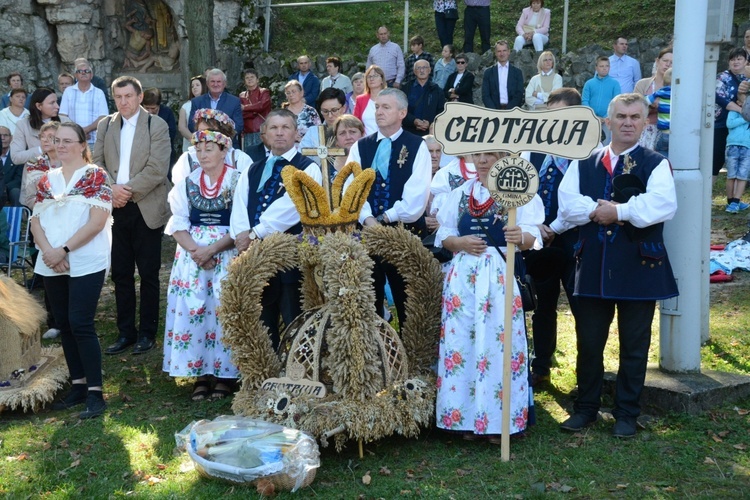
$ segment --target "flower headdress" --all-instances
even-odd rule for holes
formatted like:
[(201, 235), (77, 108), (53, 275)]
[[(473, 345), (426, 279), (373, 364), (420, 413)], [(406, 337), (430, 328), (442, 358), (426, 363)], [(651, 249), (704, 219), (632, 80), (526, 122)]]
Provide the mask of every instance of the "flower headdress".
[(205, 121), (211, 119), (215, 120), (220, 123), (230, 125), (236, 130), (235, 122), (225, 113), (217, 109), (206, 108), (202, 108), (197, 110), (194, 114), (193, 120), (196, 124), (200, 120)]
[(202, 142), (214, 142), (218, 144), (222, 145), (227, 149), (232, 148), (232, 140), (219, 132), (207, 130), (203, 131), (199, 131), (194, 133), (191, 141), (193, 145)]

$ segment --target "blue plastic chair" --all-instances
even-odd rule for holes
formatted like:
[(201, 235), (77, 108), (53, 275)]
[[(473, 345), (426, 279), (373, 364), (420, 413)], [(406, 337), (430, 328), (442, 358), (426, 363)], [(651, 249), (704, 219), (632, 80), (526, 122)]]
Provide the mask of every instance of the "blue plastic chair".
[(33, 266), (27, 256), (27, 252), (30, 245), (30, 228), (29, 221), (31, 214), (29, 209), (22, 206), (16, 207), (3, 207), (2, 211), (6, 218), (8, 225), (9, 253), (9, 258), (8, 263), (2, 265), (7, 271), (9, 278), (14, 269), (21, 269), (24, 282), (25, 285), (27, 281), (27, 270)]

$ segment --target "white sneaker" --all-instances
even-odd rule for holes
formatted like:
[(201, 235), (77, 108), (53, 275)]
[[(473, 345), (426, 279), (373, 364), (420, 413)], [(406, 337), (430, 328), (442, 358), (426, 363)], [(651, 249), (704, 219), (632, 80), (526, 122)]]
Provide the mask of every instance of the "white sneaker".
[(50, 328), (43, 334), (42, 338), (45, 339), (54, 339), (58, 337), (61, 333), (62, 332), (58, 329), (54, 328)]

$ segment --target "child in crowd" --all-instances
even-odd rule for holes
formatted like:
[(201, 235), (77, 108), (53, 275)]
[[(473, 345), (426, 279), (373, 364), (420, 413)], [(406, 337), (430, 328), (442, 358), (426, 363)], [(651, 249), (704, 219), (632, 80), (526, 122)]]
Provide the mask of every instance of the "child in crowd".
[(455, 54), (453, 45), (448, 44), (443, 47), (441, 55), (443, 56), (435, 63), (433, 75), (433, 82), (442, 89), (443, 89), (450, 75), (457, 71), (457, 66), (454, 58)]
[(414, 64), (420, 60), (426, 60), (430, 65), (431, 70), (433, 70), (435, 65), (433, 57), (431, 54), (423, 50), (424, 44), (424, 40), (422, 36), (417, 35), (410, 39), (410, 50), (413, 52), (407, 57), (405, 68), (405, 76), (401, 84), (401, 88), (405, 88), (409, 82), (415, 78), (414, 71)]
[[(727, 178), (726, 185), (727, 201), (726, 212), (735, 214), (750, 208), (750, 204), (741, 202), (741, 197), (744, 192), (750, 172), (750, 123), (744, 118), (742, 114), (735, 111), (729, 111), (727, 119), (728, 136), (725, 157), (725, 166), (727, 170)], [(738, 92), (736, 103), (744, 108), (744, 104), (747, 97), (746, 93)], [(750, 67), (745, 68), (746, 76), (750, 71)]]
[(603, 145), (609, 144), (611, 136), (611, 131), (606, 127), (605, 121), (609, 104), (612, 99), (621, 93), (620, 85), (615, 79), (609, 76), (610, 64), (608, 56), (601, 56), (597, 59), (596, 66), (596, 75), (584, 84), (582, 96), (582, 105), (591, 107), (601, 123), (603, 136), (602, 141)]
[(656, 107), (657, 111), (657, 133), (654, 150), (668, 158), (669, 146), (670, 123), (671, 109), (671, 82), (672, 68), (668, 68), (663, 75), (664, 86), (646, 97), (651, 107)]

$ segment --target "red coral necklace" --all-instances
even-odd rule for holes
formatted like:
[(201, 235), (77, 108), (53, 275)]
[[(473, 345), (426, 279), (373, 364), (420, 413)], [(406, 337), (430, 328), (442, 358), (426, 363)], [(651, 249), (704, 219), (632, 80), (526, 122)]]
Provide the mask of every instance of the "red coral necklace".
[(469, 197), (468, 204), (469, 213), (474, 217), (480, 217), (486, 214), (488, 210), (492, 207), (495, 202), (491, 196), (484, 203), (479, 203), (474, 196), (474, 186), (472, 186), (471, 192)]
[(219, 177), (214, 187), (210, 188), (206, 185), (205, 178), (209, 174), (203, 172), (200, 178), (200, 187), (201, 195), (205, 198), (210, 199), (214, 198), (218, 195), (221, 188), (224, 177), (227, 171), (227, 166), (224, 164), (222, 172)]

